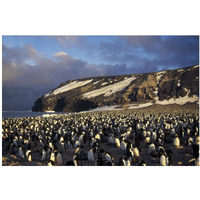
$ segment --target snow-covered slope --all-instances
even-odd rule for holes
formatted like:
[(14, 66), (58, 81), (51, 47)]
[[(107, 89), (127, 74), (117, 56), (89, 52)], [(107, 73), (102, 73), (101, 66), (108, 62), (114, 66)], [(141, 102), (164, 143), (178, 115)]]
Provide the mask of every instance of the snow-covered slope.
[(176, 104), (183, 105), (187, 103), (199, 103), (199, 65), (195, 66), (173, 70), (168, 70), (159, 72), (142, 74), (122, 75), (117, 76), (95, 77), (69, 81), (63, 83), (59, 86), (38, 99), (33, 107), (33, 111), (48, 111), (52, 110), (57, 111), (80, 111), (94, 109), (123, 109), (123, 105), (127, 108), (132, 109), (148, 107), (154, 104), (166, 105), (171, 104)]

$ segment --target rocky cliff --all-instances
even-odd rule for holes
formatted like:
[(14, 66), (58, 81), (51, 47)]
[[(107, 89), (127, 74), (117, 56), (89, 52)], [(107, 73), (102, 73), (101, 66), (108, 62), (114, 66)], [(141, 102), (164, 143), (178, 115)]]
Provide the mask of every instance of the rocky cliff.
[(99, 107), (112, 106), (115, 108), (124, 107), (129, 108), (149, 106), (155, 104), (167, 105), (168, 104), (178, 104), (182, 105), (189, 102), (193, 103), (194, 102), (198, 103), (199, 99), (199, 66), (188, 67), (180, 69), (163, 71), (154, 73), (136, 74), (113, 76), (96, 77), (74, 80), (70, 80), (64, 83), (61, 83), (59, 86), (43, 96), (37, 99), (32, 109), (34, 111), (57, 111), (74, 112), (92, 109)]

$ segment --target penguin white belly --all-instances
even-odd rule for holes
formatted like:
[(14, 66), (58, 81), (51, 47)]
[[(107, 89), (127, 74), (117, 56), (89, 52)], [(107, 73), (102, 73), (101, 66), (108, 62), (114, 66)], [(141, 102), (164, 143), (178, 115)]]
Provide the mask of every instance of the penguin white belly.
[(50, 160), (54, 162), (55, 162), (55, 154), (53, 153), (51, 153)]
[(124, 161), (126, 162), (126, 166), (131, 166), (131, 164), (129, 160)]
[(70, 141), (66, 142), (68, 143), (68, 147), (71, 148), (72, 148), (72, 145)]
[(136, 148), (134, 148), (134, 152), (133, 152), (135, 157), (139, 157), (139, 150)]
[(58, 164), (62, 165), (62, 161), (63, 162), (61, 154), (59, 153), (56, 158)]
[(114, 142), (113, 137), (111, 136), (109, 136), (109, 143), (113, 144)]
[(89, 161), (93, 161), (94, 163), (94, 158), (93, 151), (91, 149), (88, 153), (88, 159)]
[(32, 150), (28, 150), (27, 152), (26, 150), (26, 156), (28, 159), (28, 156), (31, 151)]
[(24, 158), (24, 153), (23, 155), (22, 149), (19, 149), (19, 154), (20, 158)]
[(28, 156), (28, 161), (31, 162), (32, 161), (32, 157), (30, 153)]
[(155, 151), (155, 145), (150, 145), (148, 151), (149, 155), (150, 154)]
[(126, 150), (126, 148), (127, 144), (123, 141), (121, 143), (121, 148), (122, 150)]
[(173, 146), (178, 147), (180, 146), (180, 141), (178, 137), (176, 137), (173, 141)]
[(110, 155), (109, 154), (105, 154), (105, 158), (106, 160), (111, 162), (112, 164), (112, 159)]
[(53, 166), (51, 162), (48, 162), (48, 166)]
[(157, 133), (153, 132), (151, 138), (152, 140), (156, 140), (156, 134)]
[(145, 139), (145, 143), (149, 143), (150, 141), (150, 137), (146, 137)]
[(80, 146), (80, 141), (76, 141), (75, 144), (75, 148), (78, 146)]
[(162, 166), (166, 166), (166, 157), (163, 155), (161, 155), (160, 160), (160, 165)]
[(47, 155), (46, 151), (43, 151), (42, 154), (41, 161), (44, 161), (46, 157), (46, 153)]
[(116, 147), (120, 148), (120, 141), (117, 137), (115, 140)]
[(100, 139), (100, 135), (98, 133), (96, 136), (95, 134), (95, 139), (101, 140)]

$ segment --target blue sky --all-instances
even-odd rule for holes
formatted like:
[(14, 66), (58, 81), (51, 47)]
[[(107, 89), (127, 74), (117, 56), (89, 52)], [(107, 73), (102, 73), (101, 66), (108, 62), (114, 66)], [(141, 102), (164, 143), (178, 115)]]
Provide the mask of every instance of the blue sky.
[(153, 72), (170, 69), (180, 68), (195, 65), (199, 63), (199, 36), (3, 36), (2, 39), (3, 68), (2, 72), (3, 88), (3, 110), (30, 110), (37, 98), (56, 87), (62, 82), (69, 80), (94, 76), (128, 74)]

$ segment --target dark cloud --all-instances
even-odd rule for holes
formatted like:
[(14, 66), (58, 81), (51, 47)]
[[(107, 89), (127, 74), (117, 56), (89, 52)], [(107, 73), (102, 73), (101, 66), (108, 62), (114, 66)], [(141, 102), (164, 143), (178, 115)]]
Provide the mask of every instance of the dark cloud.
[[(3, 110), (13, 110), (30, 109), (36, 99), (45, 93), (51, 90), (56, 87), (62, 82), (73, 79), (82, 78), (96, 76), (102, 74), (97, 66), (89, 65), (84, 61), (77, 59), (75, 59), (70, 56), (66, 54), (61, 55), (57, 54), (58, 55), (54, 54), (55, 60), (50, 59), (43, 56), (38, 52), (31, 46), (26, 46), (22, 48), (18, 48), (14, 49), (7, 47), (3, 45), (3, 83)], [(35, 64), (29, 64), (30, 60)]]
[[(115, 75), (137, 73), (152, 72), (169, 69), (194, 65), (199, 63), (199, 37), (193, 36), (194, 37), (184, 36), (180, 37), (144, 36), (124, 36), (122, 37), (114, 37), (111, 42), (105, 40), (94, 44), (92, 46), (88, 45), (88, 49), (87, 53), (94, 57), (97, 57), (99, 61), (98, 64), (92, 64), (80, 59), (77, 59), (69, 55), (65, 52), (55, 52), (52, 58), (47, 58), (40, 52), (36, 50), (33, 46), (29, 45), (22, 47), (14, 48), (3, 45), (3, 71), (2, 79), (3, 83), (3, 110), (30, 110), (35, 100), (42, 95), (56, 87), (62, 82), (75, 79), (89, 77), (107, 75)], [(67, 48), (74, 45), (82, 46), (82, 50), (86, 49), (87, 43), (84, 37), (78, 38), (80, 37), (58, 37), (59, 42)]]
[(111, 43), (109, 42), (101, 42), (99, 45), (100, 56), (104, 62), (123, 64), (125, 63), (135, 71), (142, 72), (140, 67), (144, 68), (144, 67), (148, 68), (148, 72), (158, 69), (171, 69), (180, 67), (184, 67), (197, 64), (199, 63), (199, 36), (172, 36), (174, 37), (166, 36), (168, 37), (160, 36), (124, 36), (117, 38), (119, 39)]

